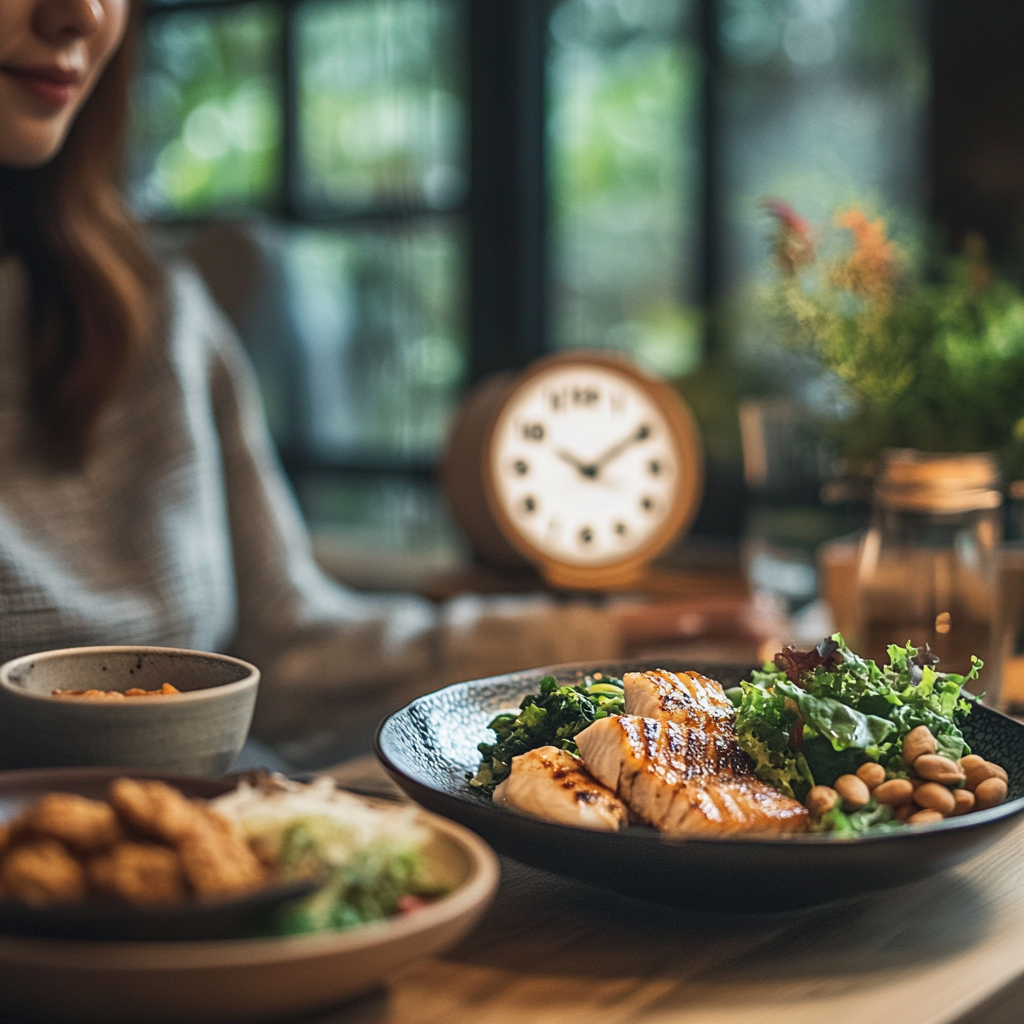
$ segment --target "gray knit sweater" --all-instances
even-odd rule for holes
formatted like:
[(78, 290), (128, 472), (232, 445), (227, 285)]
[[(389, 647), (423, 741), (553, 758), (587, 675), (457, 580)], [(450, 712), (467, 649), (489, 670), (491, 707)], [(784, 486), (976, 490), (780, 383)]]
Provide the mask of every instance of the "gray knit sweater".
[(102, 413), (93, 452), (79, 472), (55, 472), (28, 454), (26, 405), (27, 283), (19, 262), (0, 259), (0, 661), (44, 649), (93, 644), (145, 644), (230, 652), (258, 664), (264, 673), (257, 724), (263, 735), (283, 736), (326, 724), (323, 715), (371, 719), (415, 692), (476, 674), (565, 660), (613, 657), (619, 644), (606, 616), (585, 607), (464, 599), (439, 609), (414, 597), (373, 598), (338, 587), (321, 573), (310, 555), (306, 532), (272, 451), (251, 370), (237, 339), (195, 275), (183, 269), (171, 274), (172, 316), (166, 347), (149, 355), (126, 387)]

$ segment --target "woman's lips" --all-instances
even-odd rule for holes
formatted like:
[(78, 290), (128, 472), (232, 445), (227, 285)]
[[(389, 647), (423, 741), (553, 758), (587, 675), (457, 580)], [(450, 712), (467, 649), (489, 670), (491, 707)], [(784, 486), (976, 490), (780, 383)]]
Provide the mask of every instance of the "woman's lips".
[(55, 107), (62, 107), (70, 101), (76, 92), (82, 76), (79, 72), (54, 67), (49, 68), (16, 67), (4, 66), (0, 70), (32, 95), (46, 103)]

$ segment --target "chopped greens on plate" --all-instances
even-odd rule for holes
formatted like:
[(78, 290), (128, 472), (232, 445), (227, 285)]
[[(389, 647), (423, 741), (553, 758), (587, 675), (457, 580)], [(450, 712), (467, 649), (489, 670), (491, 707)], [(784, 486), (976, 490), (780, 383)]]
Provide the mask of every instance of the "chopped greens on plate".
[[(837, 633), (808, 652), (799, 652), (790, 647), (727, 693), (737, 709), (736, 726), (739, 743), (753, 761), (758, 777), (802, 802), (813, 785), (832, 786), (840, 776), (855, 773), (859, 766), (870, 761), (883, 765), (887, 778), (908, 778), (908, 766), (902, 756), (902, 739), (917, 726), (926, 725), (937, 741), (939, 753), (954, 761), (971, 752), (957, 724), (969, 713), (976, 698), (962, 688), (977, 677), (983, 663), (975, 657), (967, 676), (936, 671), (937, 659), (928, 648), (888, 646), (889, 663), (882, 667), (853, 653)], [(851, 815), (835, 810), (821, 822), (822, 827), (840, 833), (854, 834), (884, 826), (897, 827), (888, 808), (871, 805)]]
[(300, 934), (345, 929), (412, 911), (448, 893), (455, 884), (426, 852), (431, 836), (412, 807), (381, 805), (335, 788), (333, 781), (325, 776), (307, 785), (273, 776), (254, 785), (242, 780), (237, 789), (212, 802), (220, 813), (236, 822), (262, 861), (273, 865), (283, 879), (322, 878), (325, 883), (311, 895), (281, 908), (268, 926), (268, 934)]
[(552, 745), (578, 755), (575, 736), (598, 719), (624, 713), (624, 693), (622, 680), (597, 674), (586, 677), (581, 685), (560, 685), (554, 676), (546, 676), (540, 682), (540, 693), (527, 695), (520, 704), (519, 711), (499, 714), (488, 725), (497, 735), (496, 743), (480, 743), (478, 749), (483, 756), (476, 774), (468, 781), (490, 797), (497, 785), (510, 774), (512, 758), (535, 748)]

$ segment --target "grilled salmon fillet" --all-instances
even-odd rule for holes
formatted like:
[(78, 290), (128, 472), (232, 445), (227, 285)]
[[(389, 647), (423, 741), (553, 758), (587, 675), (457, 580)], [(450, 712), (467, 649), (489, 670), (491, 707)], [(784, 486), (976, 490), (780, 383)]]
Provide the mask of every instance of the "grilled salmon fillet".
[(596, 781), (580, 759), (564, 750), (551, 745), (531, 750), (512, 759), (510, 775), (494, 789), (493, 801), (550, 821), (596, 830), (618, 830), (627, 820), (626, 806), (612, 791)]
[(708, 720), (733, 722), (734, 710), (722, 687), (718, 682), (693, 671), (678, 674), (663, 669), (644, 672), (625, 673), (623, 680), (625, 694), (624, 703), (626, 714), (685, 724), (698, 722), (704, 723)]
[(695, 673), (677, 674), (661, 671), (627, 674), (624, 678), (627, 715), (598, 720), (575, 737), (580, 753), (593, 776), (623, 799), (635, 816), (664, 831), (681, 834), (739, 831), (805, 831), (809, 818), (805, 807), (755, 777), (750, 760), (740, 747), (735, 734), (734, 712), (719, 683)]
[(624, 678), (626, 714), (673, 725), (675, 729), (663, 731), (664, 740), (657, 756), (668, 759), (674, 771), (682, 773), (685, 778), (716, 775), (724, 772), (734, 774), (752, 774), (752, 764), (739, 745), (735, 731), (735, 712), (720, 683), (694, 672), (677, 674), (662, 670), (641, 673), (627, 673)]

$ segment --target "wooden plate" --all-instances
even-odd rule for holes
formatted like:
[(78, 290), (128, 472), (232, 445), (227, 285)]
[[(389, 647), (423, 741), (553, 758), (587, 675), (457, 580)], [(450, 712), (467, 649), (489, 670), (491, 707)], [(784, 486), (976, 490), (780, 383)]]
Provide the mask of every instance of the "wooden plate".
[[(278, 938), (164, 942), (72, 940), (0, 935), (0, 989), (5, 1013), (19, 1013), (64, 1024), (222, 1024), (273, 1021), (325, 1009), (379, 986), (408, 962), (435, 953), (457, 942), (476, 922), (493, 897), (500, 876), (496, 856), (480, 839), (458, 824), (424, 813), (422, 819), (433, 835), (424, 855), (448, 872), (457, 888), (448, 896), (413, 914), (340, 932)], [(43, 771), (0, 773), (0, 815), (5, 816), (25, 797), (26, 789), (36, 794), (43, 775), (50, 776), (48, 788), (94, 795), (105, 771), (107, 780), (120, 772), (101, 769), (54, 769)], [(223, 780), (190, 780), (196, 795), (212, 796), (226, 788)]]

